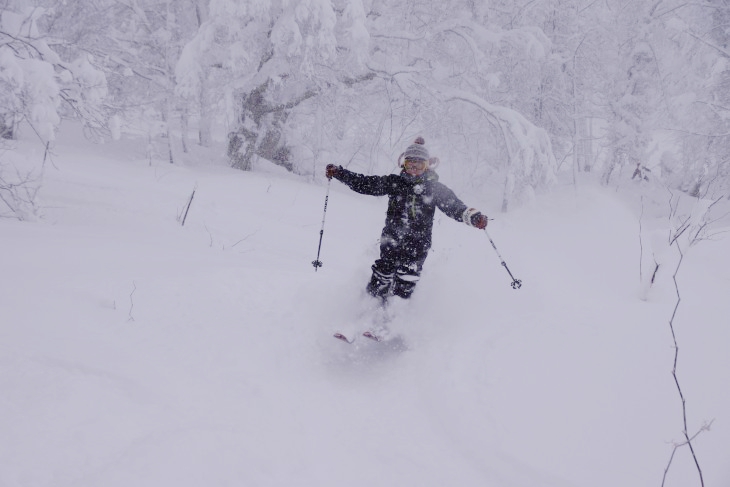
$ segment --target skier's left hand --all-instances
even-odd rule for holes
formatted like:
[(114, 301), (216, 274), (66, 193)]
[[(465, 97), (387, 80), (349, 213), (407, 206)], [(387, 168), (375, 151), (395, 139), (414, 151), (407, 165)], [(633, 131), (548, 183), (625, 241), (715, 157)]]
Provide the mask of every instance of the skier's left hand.
[(488, 222), (488, 217), (479, 212), (478, 212), (471, 216), (471, 222), (473, 226), (479, 229), (486, 229)]

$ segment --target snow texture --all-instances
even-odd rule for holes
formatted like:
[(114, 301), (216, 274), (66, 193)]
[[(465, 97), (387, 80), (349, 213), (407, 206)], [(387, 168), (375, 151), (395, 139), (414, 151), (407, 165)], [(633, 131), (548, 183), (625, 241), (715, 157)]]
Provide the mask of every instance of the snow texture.
[[(0, 486), (102, 486), (368, 486), (643, 487), (660, 484), (675, 442), (683, 441), (681, 404), (671, 374), (674, 351), (668, 324), (676, 299), (669, 272), (654, 285), (646, 300), (639, 299), (637, 214), (612, 190), (584, 185), (549, 194), (505, 215), (490, 207), (490, 233), (523, 288), (515, 291), (483, 233), (439, 216), (432, 250), (413, 300), (393, 304), (391, 328), (402, 336), (408, 350), (384, 351), (374, 341), (358, 348), (333, 340), (332, 332), (366, 315), (369, 304), (363, 295), (384, 214), (384, 200), (355, 194), (332, 182), (321, 255), (324, 266), (315, 272), (311, 264), (316, 255), (325, 189), (269, 166), (248, 173), (232, 170), (211, 154), (172, 165), (161, 158), (150, 165), (143, 144), (125, 139), (90, 147), (80, 134), (65, 132), (57, 142), (39, 194), (43, 218), (29, 223), (0, 217), (0, 310)], [(688, 250), (678, 276), (682, 300), (674, 323), (680, 348), (678, 368), (687, 404), (690, 435), (714, 419), (711, 430), (698, 435), (694, 446), (708, 486), (730, 486), (730, 327), (729, 239), (702, 242)], [(43, 158), (43, 148), (25, 131), (22, 139), (0, 157), (24, 171)], [(668, 472), (667, 487), (700, 485), (688, 448), (679, 449)], [(196, 189), (184, 227), (178, 220)]]

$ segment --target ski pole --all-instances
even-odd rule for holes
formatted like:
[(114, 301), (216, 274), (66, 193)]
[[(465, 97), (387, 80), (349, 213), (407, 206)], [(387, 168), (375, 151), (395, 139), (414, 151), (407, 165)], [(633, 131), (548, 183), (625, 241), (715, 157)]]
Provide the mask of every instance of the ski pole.
[(328, 182), (324, 205), (324, 209), (321, 227), (317, 254), (317, 258), (311, 263), (314, 267), (316, 272), (323, 264), (320, 259), (320, 254), (325, 222), (326, 213), (327, 209), (329, 193), (331, 184), (331, 177)]
[(505, 268), (512, 280), (511, 286), (513, 289), (517, 289), (521, 288), (522, 282), (521, 280), (517, 279), (513, 276), (506, 263), (504, 259), (499, 252), (496, 246), (488, 232), (486, 228), (484, 230), (491, 244), (498, 256), (501, 261), (501, 265)]

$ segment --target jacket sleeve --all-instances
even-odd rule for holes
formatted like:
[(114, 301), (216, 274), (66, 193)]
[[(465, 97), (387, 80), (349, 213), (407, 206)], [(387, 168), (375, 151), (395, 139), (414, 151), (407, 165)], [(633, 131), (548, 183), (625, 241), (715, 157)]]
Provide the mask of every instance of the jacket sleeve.
[(436, 206), (445, 214), (451, 218), (459, 222), (463, 222), (463, 213), (467, 210), (467, 206), (457, 197), (453, 191), (441, 183), (437, 183), (434, 189), (435, 201)]
[(346, 185), (352, 190), (362, 194), (376, 196), (381, 196), (390, 194), (394, 186), (390, 176), (368, 176), (353, 172), (340, 167), (334, 177)]

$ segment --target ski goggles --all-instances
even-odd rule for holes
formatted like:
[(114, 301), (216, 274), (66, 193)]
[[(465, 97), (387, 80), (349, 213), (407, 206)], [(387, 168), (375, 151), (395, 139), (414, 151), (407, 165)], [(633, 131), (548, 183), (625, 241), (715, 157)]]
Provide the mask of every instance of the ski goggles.
[(428, 161), (423, 159), (412, 159), (408, 158), (404, 160), (404, 166), (407, 165), (414, 168), (419, 169), (423, 169), (427, 167), (428, 163)]

